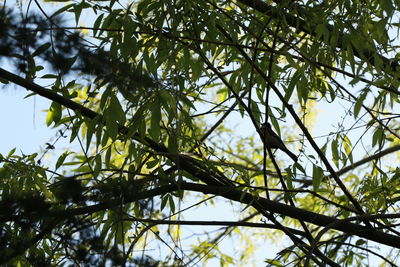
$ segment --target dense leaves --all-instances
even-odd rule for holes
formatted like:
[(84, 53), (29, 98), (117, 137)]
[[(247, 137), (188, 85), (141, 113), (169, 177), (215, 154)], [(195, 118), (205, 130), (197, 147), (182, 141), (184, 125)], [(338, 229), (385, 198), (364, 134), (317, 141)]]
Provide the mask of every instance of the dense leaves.
[[(193, 266), (200, 263), (224, 266), (266, 262), (271, 266), (299, 265), (368, 266), (372, 260), (396, 266), (400, 240), (397, 229), (399, 192), (398, 143), (399, 73), (397, 20), (400, 2), (394, 0), (368, 1), (281, 1), (241, 0), (164, 1), (144, 0), (127, 2), (111, 0), (57, 3), (58, 10), (49, 16), (43, 12), (49, 5), (37, 2), (35, 8), (18, 3), (21, 13), (15, 12), (8, 3), (1, 11), (0, 28), (0, 57), (10, 70), (0, 69), (0, 82), (15, 84), (52, 101), (47, 112), (46, 125), (57, 129), (57, 139), (38, 154), (26, 155), (15, 150), (0, 156), (0, 231), (1, 263), (28, 266)], [(281, 151), (275, 151), (260, 126), (268, 121), (276, 133), (299, 159), (295, 163)], [(278, 240), (280, 251), (274, 256), (264, 254), (267, 240)], [(215, 222), (214, 217), (222, 210), (230, 210), (230, 221)], [(372, 242), (392, 247), (394, 252), (380, 251)], [(224, 247), (227, 238), (240, 246), (230, 249)], [(68, 150), (59, 150), (57, 144), (63, 140), (69, 144)], [(199, 232), (197, 227), (183, 228), (187, 225), (204, 225)], [(210, 224), (224, 226), (209, 231)], [(263, 253), (257, 253), (257, 247), (262, 247)]]

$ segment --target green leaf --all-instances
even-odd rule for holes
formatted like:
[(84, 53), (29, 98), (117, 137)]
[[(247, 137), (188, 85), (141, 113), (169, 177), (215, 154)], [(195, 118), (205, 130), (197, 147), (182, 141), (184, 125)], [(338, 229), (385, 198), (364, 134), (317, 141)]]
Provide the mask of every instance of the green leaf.
[(195, 82), (200, 78), (202, 71), (203, 62), (199, 59), (200, 60), (195, 60), (192, 58), (191, 62), (190, 60), (191, 65), (192, 75), (191, 79), (194, 83)]
[(100, 25), (103, 19), (104, 15), (104, 13), (102, 14), (100, 14), (95, 21), (93, 25), (93, 35), (96, 36), (96, 34), (98, 31)]
[(257, 125), (260, 125), (260, 118), (262, 114), (260, 111), (257, 103), (253, 101), (251, 101), (251, 110), (253, 114), (256, 121)]
[(159, 160), (157, 159), (153, 159), (155, 160), (152, 160), (146, 163), (146, 168), (151, 169), (153, 169), (159, 162)]
[(87, 151), (91, 143), (91, 140), (95, 130), (97, 129), (96, 125), (96, 121), (94, 120), (90, 120), (86, 122), (87, 129), (86, 132), (86, 149)]
[(52, 74), (46, 74), (40, 77), (42, 79), (55, 79), (59, 76)]
[[(103, 115), (105, 121), (106, 129), (106, 133), (109, 135), (107, 136), (113, 140), (116, 140), (116, 138), (118, 134), (119, 129), (119, 125), (123, 125), (126, 121), (125, 114), (116, 96), (112, 95), (110, 98), (110, 103), (108, 107), (105, 111)], [(102, 145), (105, 145), (104, 141)], [(104, 135), (103, 138), (104, 140)]]
[(313, 165), (313, 169), (312, 178), (313, 189), (314, 191), (318, 191), (321, 181), (323, 177), (323, 170), (319, 166)]
[(42, 53), (48, 49), (51, 45), (49, 42), (46, 43), (40, 46), (32, 53), (32, 57), (34, 57)]
[(118, 123), (114, 120), (113, 115), (110, 115), (110, 112), (106, 112), (108, 113), (105, 113), (106, 125), (106, 131), (108, 135), (108, 137), (112, 139), (112, 140), (116, 140), (118, 133)]
[(168, 135), (168, 149), (170, 153), (177, 153), (177, 141), (175, 136), (170, 135), (169, 137)]
[(162, 198), (160, 210), (162, 211), (165, 207), (169, 199), (169, 194), (166, 195), (162, 197)]
[(112, 97), (111, 95), (111, 102), (110, 100), (109, 110), (111, 118), (122, 125), (125, 123), (126, 119), (125, 114), (120, 103), (118, 99), (114, 94)]
[(81, 125), (83, 121), (84, 120), (78, 120), (76, 123), (75, 121), (72, 127), (71, 132), (70, 142), (72, 142), (76, 137), (79, 131)]
[(147, 51), (144, 53), (143, 54), (143, 59), (146, 65), (147, 70), (156, 77), (157, 77), (157, 74), (156, 59), (155, 59), (153, 54), (149, 54), (151, 53)]
[(53, 121), (53, 113), (50, 109), (47, 113), (46, 120), (46, 125), (49, 126), (50, 126)]
[(366, 90), (358, 97), (354, 106), (354, 117), (358, 117), (358, 115), (362, 106), (363, 103), (369, 91), (367, 90)]
[(72, 171), (80, 173), (85, 173), (90, 172), (93, 170), (86, 164), (83, 165), (77, 168), (72, 170)]
[(362, 239), (358, 239), (356, 242), (356, 246), (362, 246), (367, 243), (366, 241)]
[[(63, 7), (58, 10), (54, 13), (52, 14), (50, 18), (53, 18), (60, 14), (64, 13), (66, 11), (77, 4), (74, 3), (72, 4), (70, 4)], [(70, 0), (68, 0), (53, 0), (53, 2), (66, 2)]]
[(172, 196), (170, 194), (169, 199), (169, 205), (172, 213), (175, 213), (175, 204)]
[(152, 106), (151, 125), (149, 131), (152, 138), (156, 141), (159, 139), (160, 135), (160, 131), (161, 113), (161, 105), (159, 100), (157, 98), (156, 100)]
[(373, 147), (378, 144), (380, 147), (381, 145), (382, 147), (385, 136), (384, 131), (380, 128), (382, 127), (377, 127), (373, 135), (372, 140), (372, 145)]
[(54, 101), (51, 105), (49, 110), (47, 114), (46, 121), (46, 125), (49, 126), (50, 126), (52, 122), (55, 122), (56, 125), (61, 119), (62, 113), (62, 109), (61, 105), (55, 102)]
[[(288, 172), (288, 175), (285, 175), (285, 181), (286, 179), (287, 186), (289, 190), (293, 190), (294, 189), (292, 181), (292, 175), (289, 175), (292, 173)], [(291, 195), (291, 192), (290, 193)]]
[(333, 161), (338, 168), (339, 166), (339, 158), (338, 143), (337, 139), (334, 139), (331, 144), (332, 155)]
[(136, 40), (134, 36), (128, 34), (126, 30), (125, 32), (122, 44), (120, 46), (121, 56), (126, 59), (130, 57), (131, 54), (134, 50), (136, 46)]
[(62, 114), (62, 107), (59, 103), (53, 102), (52, 106), (53, 108), (53, 120), (55, 123), (56, 124), (61, 120)]
[(103, 124), (101, 123), (100, 122), (96, 128), (96, 149), (98, 149), (101, 143), (103, 131)]
[(297, 70), (290, 80), (289, 84), (286, 89), (285, 91), (285, 95), (284, 97), (286, 101), (290, 101), (289, 100), (292, 95), (297, 82), (298, 82), (301, 76), (300, 74), (300, 70)]
[(111, 158), (112, 148), (113, 147), (109, 146), (106, 152), (105, 157), (105, 161), (104, 159), (105, 165), (108, 169), (109, 168), (111, 167), (110, 160)]
[(347, 157), (350, 161), (352, 163), (353, 163), (352, 150), (352, 145), (350, 139), (346, 136), (348, 135), (344, 135), (343, 138), (343, 146), (345, 150)]
[(10, 151), (7, 156), (7, 158), (9, 158), (15, 153), (16, 149), (16, 147), (11, 150)]
[(354, 58), (355, 59), (353, 51), (352, 45), (348, 45), (347, 48), (347, 55), (346, 59), (348, 59), (349, 60), (352, 71), (355, 72), (355, 62)]
[(101, 154), (97, 154), (95, 157), (94, 166), (94, 170), (93, 168), (94, 174), (93, 172), (94, 177), (97, 177), (99, 174), (102, 168), (102, 161)]
[(303, 173), (305, 176), (306, 174), (306, 172), (302, 165), (297, 162), (292, 166), (296, 167), (294, 169), (294, 171), (297, 169)]
[(189, 73), (190, 63), (191, 59), (190, 50), (188, 48), (184, 48), (183, 51), (183, 55), (182, 60), (183, 68), (185, 72), (185, 73)]
[(270, 266), (282, 267), (286, 265), (281, 264), (278, 260), (272, 259), (266, 259), (264, 262), (268, 263), (268, 266), (272, 265)]
[(74, 8), (73, 12), (75, 15), (75, 21), (77, 25), (78, 25), (78, 24), (81, 14), (83, 7), (84, 2), (82, 2), (74, 6)]
[(63, 164), (66, 158), (70, 153), (71, 155), (71, 152), (67, 151), (65, 151), (57, 160), (55, 167), (56, 170)]
[(100, 103), (100, 109), (104, 109), (104, 108), (108, 102), (108, 100), (113, 92), (111, 87), (107, 87), (104, 91), (102, 95), (101, 94)]
[(307, 77), (306, 79), (303, 75), (299, 80), (297, 84), (296, 85), (297, 93), (299, 102), (302, 103), (307, 101), (308, 94), (308, 90), (307, 89), (308, 84)]

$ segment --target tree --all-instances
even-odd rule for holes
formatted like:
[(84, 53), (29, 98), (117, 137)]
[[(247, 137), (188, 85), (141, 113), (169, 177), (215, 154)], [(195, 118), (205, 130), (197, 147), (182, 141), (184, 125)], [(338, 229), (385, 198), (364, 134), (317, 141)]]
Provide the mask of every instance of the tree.
[[(68, 138), (72, 148), (67, 151), (57, 151), (57, 142), (48, 145), (47, 152), (54, 160), (44, 161), (36, 154), (19, 156), (14, 150), (0, 157), (1, 263), (40, 266), (48, 265), (187, 266), (217, 258), (221, 265), (248, 263), (260, 256), (271, 266), (295, 265), (368, 266), (371, 256), (391, 267), (400, 264), (397, 257), (400, 246), (398, 203), (399, 195), (398, 142), (399, 62), (397, 58), (399, 1), (295, 1), (243, 0), (159, 1), (145, 0), (128, 2), (113, 1), (77, 1), (63, 5), (51, 16), (36, 0), (37, 12), (20, 4), (21, 12), (12, 12), (7, 3), (1, 12), (0, 54), (10, 69), (0, 68), (0, 78), (3, 83), (15, 84), (34, 94), (52, 100), (46, 119), (47, 126), (58, 129), (59, 139)], [(185, 211), (201, 206), (210, 213), (228, 207), (236, 221), (212, 221), (185, 217)], [(290, 151), (299, 157), (295, 161), (269, 143), (260, 125), (269, 122)], [(260, 237), (266, 243), (272, 238), (285, 247), (272, 259), (257, 255), (255, 247)], [(219, 231), (186, 242), (185, 225), (220, 226)], [(220, 246), (221, 240), (229, 237), (247, 248), (227, 254)], [(344, 114), (337, 125), (325, 124), (336, 114)], [(92, 26), (81, 26), (82, 14), (93, 19)], [(322, 103), (327, 111), (322, 117), (315, 114)], [(323, 136), (312, 135), (312, 129), (323, 132)], [(149, 247), (160, 249), (153, 254)], [(376, 244), (386, 246), (383, 251)]]

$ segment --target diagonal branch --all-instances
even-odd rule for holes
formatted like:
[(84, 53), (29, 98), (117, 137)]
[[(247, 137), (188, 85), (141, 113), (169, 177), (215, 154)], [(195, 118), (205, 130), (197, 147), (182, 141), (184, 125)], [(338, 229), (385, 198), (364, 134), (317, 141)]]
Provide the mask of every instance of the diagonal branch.
[[(279, 90), (266, 74), (262, 71), (258, 65), (254, 63), (244, 50), (239, 47), (236, 47), (249, 64), (251, 64), (254, 68), (260, 75), (271, 87), (274, 92), (278, 97), (283, 104), (288, 110), (297, 124), (301, 129), (304, 134), (311, 145), (321, 159), (335, 181), (346, 196), (354, 206), (360, 214), (365, 214), (362, 207), (347, 189), (344, 184), (337, 175), (335, 171), (322, 151), (318, 146), (314, 140), (310, 133), (301, 120), (292, 106), (287, 102), (285, 98)], [(232, 41), (232, 39), (227, 36), (225, 31), (226, 37)]]
[(379, 152), (375, 154), (358, 161), (350, 165), (343, 168), (337, 172), (335, 173), (339, 176), (342, 175), (347, 172), (360, 166), (373, 160), (377, 160), (378, 159), (389, 154), (400, 150), (400, 145), (395, 145), (395, 146), (388, 148)]
[[(102, 116), (100, 114), (89, 109), (80, 104), (75, 102), (41, 86), (32, 82), (22, 78), (1, 68), (0, 69), (0, 77), (19, 85), (44, 97), (60, 104), (91, 119)], [(186, 171), (197, 177), (206, 184), (217, 185), (228, 185), (234, 187), (234, 184), (225, 177), (218, 174), (219, 173), (214, 174), (202, 165), (200, 161), (185, 155), (178, 154), (181, 168)], [(159, 144), (147, 137), (143, 137), (136, 133), (132, 138), (146, 145), (159, 153), (164, 155), (173, 161), (177, 161), (176, 153), (170, 153), (167, 147)], [(119, 133), (126, 134), (129, 129), (124, 126), (119, 126)]]

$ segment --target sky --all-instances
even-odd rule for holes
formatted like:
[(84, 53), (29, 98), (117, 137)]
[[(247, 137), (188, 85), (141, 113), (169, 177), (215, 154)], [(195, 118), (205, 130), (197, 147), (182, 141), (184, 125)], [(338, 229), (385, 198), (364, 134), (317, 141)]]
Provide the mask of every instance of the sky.
[(19, 152), (26, 154), (31, 154), (37, 152), (46, 147), (45, 143), (50, 142), (54, 135), (54, 131), (47, 128), (45, 124), (46, 113), (45, 110), (49, 108), (51, 102), (39, 96), (32, 96), (28, 98), (23, 98), (29, 93), (25, 89), (13, 85), (9, 85), (4, 88), (0, 89), (0, 121), (2, 130), (0, 132), (0, 154), (7, 154), (12, 149), (16, 147), (17, 149), (16, 153)]

